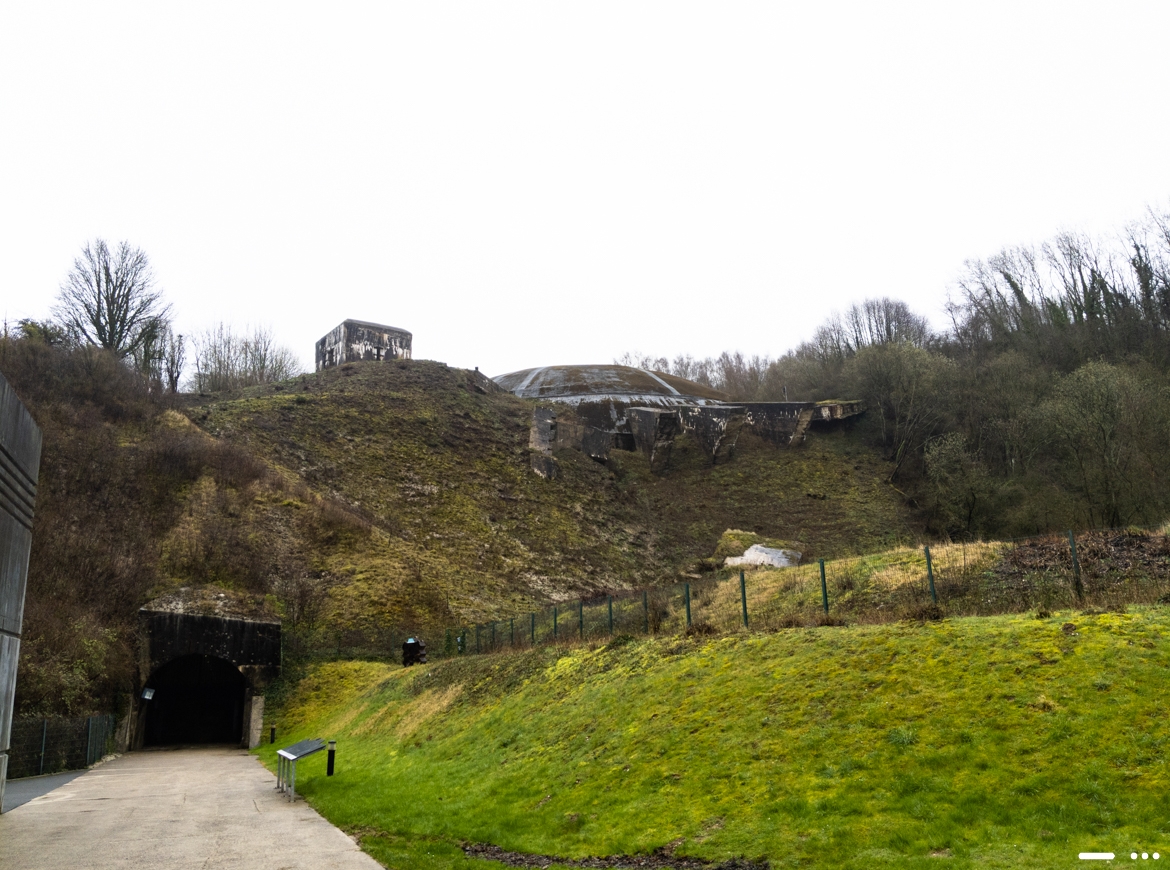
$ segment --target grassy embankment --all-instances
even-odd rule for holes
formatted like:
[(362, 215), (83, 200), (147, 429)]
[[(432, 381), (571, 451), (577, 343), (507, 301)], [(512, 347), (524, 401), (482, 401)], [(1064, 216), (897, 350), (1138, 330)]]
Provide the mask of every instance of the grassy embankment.
[(914, 537), (908, 511), (884, 481), (890, 466), (853, 437), (816, 437), (802, 449), (785, 452), (750, 440), (731, 462), (712, 468), (683, 440), (668, 474), (650, 474), (641, 455), (621, 454), (606, 468), (570, 450), (559, 455), (561, 477), (548, 482), (531, 473), (528, 444), (532, 405), (509, 395), (476, 393), (466, 372), (431, 362), (368, 363), (229, 394), (160, 398), (114, 357), (92, 348), (72, 351), (34, 341), (0, 338), (0, 367), (45, 432), (30, 568), (18, 706), (20, 715), (77, 714), (118, 704), (134, 681), (137, 608), (185, 586), (279, 613), (289, 635), (311, 647), (317, 640), (371, 649), (361, 640), (498, 617), (594, 592), (673, 580), (711, 552), (722, 530), (732, 527), (812, 541), (825, 553), (858, 552)]
[[(317, 665), (296, 685), (279, 717), (282, 743), (313, 735), (339, 740), (337, 777), (326, 779), (321, 757), (302, 763), (297, 786), (330, 820), (362, 836), (363, 847), (390, 868), (487, 867), (461, 855), (460, 841), (491, 843), (515, 851), (572, 858), (668, 850), (716, 861), (738, 856), (767, 858), (773, 866), (867, 867), (891, 866), (1073, 867), (1078, 850), (1170, 852), (1166, 704), (1159, 689), (1167, 676), (1170, 611), (1149, 606), (1127, 613), (1019, 615), (696, 638), (618, 639), (606, 646), (546, 647), (514, 654), (473, 657), (405, 670), (381, 663), (348, 662)], [(271, 765), (274, 748), (264, 746), (260, 756)]]

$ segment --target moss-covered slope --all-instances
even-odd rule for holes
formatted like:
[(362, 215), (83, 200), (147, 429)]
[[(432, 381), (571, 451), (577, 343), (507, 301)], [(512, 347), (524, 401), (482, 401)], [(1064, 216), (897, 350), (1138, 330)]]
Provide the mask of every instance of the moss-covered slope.
[(359, 364), (231, 395), (162, 397), (120, 361), (95, 348), (72, 350), (31, 340), (0, 337), (0, 366), (44, 430), (45, 440), (30, 567), (18, 701), (20, 714), (46, 715), (110, 709), (135, 688), (136, 610), (153, 598), (200, 586), (231, 590), (282, 616), (289, 637), (315, 644), (353, 631), (347, 646), (388, 649), (397, 630), (416, 631), (523, 611), (533, 605), (674, 579), (711, 554), (723, 529), (741, 528), (766, 537), (800, 540), (825, 553), (865, 551), (910, 535), (903, 505), (883, 480), (889, 468), (846, 434), (816, 437), (800, 450), (782, 451), (747, 438), (731, 462), (713, 467), (683, 441), (665, 474), (651, 474), (639, 454), (617, 454), (607, 467), (569, 450), (558, 455), (560, 477), (548, 482), (531, 473), (528, 437), (532, 406), (507, 394), (477, 393), (470, 373), (429, 362)]
[[(514, 851), (569, 858), (649, 853), (662, 848), (714, 861), (764, 857), (775, 867), (934, 867), (1061, 867), (1074, 866), (1078, 851), (1165, 851), (1170, 812), (1165, 703), (1158, 690), (1170, 666), (1170, 614), (1161, 606), (1122, 613), (1061, 612), (1044, 619), (1023, 615), (722, 636), (716, 639), (618, 639), (606, 646), (548, 647), (411, 668), (357, 661), (316, 666), (296, 686), (283, 710), (272, 711), (285, 742), (313, 735), (337, 740), (339, 775), (327, 780), (321, 763), (298, 770), (298, 788), (332, 821), (363, 835), (365, 848), (394, 868), (481, 867), (459, 853), (459, 842), (491, 843)], [(260, 753), (271, 764), (275, 746)]]
[(604, 467), (571, 450), (558, 453), (559, 477), (548, 481), (531, 473), (528, 434), (532, 404), (508, 395), (478, 393), (466, 372), (428, 361), (355, 364), (233, 396), (200, 397), (187, 411), (205, 432), (248, 449), (325, 496), (341, 501), (371, 522), (371, 536), (322, 556), (320, 569), (341, 580), (332, 593), (332, 619), (339, 627), (386, 620), (408, 605), (466, 620), (502, 616), (539, 603), (669, 580), (711, 554), (723, 529), (737, 527), (772, 536), (806, 541), (820, 553), (859, 552), (909, 536), (908, 516), (896, 493), (883, 484), (887, 466), (844, 433), (816, 436), (800, 450), (781, 450), (746, 435), (731, 462), (712, 467), (684, 438), (666, 471), (651, 473), (640, 454), (615, 453)]

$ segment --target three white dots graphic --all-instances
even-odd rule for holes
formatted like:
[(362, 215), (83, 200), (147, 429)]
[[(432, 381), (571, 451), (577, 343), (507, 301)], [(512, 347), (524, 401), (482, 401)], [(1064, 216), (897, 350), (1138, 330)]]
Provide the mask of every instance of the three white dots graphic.
[[(1137, 852), (1132, 852), (1130, 857), (1134, 860), (1138, 859), (1139, 855)], [(1140, 856), (1143, 859), (1149, 859), (1151, 856), (1147, 853), (1143, 852)], [(1154, 860), (1160, 860), (1160, 854), (1156, 852), (1152, 856)]]

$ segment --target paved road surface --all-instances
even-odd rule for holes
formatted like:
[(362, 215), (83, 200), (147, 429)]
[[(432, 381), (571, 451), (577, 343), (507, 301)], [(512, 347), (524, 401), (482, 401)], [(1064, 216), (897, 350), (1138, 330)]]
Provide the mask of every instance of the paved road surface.
[(135, 753), (110, 761), (76, 779), (0, 816), (0, 867), (4, 870), (123, 870), (147, 868), (154, 870), (246, 870), (380, 870), (380, 865), (359, 850), (353, 841), (300, 800), (291, 805), (274, 789), (275, 777), (244, 751), (225, 747)]
[(7, 780), (4, 791), (3, 808), (5, 812), (9, 811), (49, 792), (83, 775), (86, 771), (73, 771), (69, 772)]

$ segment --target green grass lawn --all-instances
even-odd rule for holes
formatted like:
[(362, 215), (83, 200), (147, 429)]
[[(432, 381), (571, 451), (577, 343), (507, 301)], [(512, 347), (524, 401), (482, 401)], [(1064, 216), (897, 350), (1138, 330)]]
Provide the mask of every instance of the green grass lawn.
[[(1170, 801), (1166, 761), (1169, 610), (1151, 606), (1126, 613), (1021, 615), (871, 626), (830, 627), (696, 639), (625, 639), (592, 647), (548, 647), (507, 655), (471, 657), (408, 669), (380, 663), (350, 662), (316, 665), (295, 685), (277, 719), (283, 745), (310, 735), (338, 740), (338, 775), (325, 778), (323, 756), (311, 757), (298, 770), (298, 790), (331, 821), (363, 836), (364, 848), (390, 868), (487, 866), (461, 856), (459, 841), (489, 842), (510, 850), (573, 858), (650, 852), (673, 843), (677, 853), (712, 860), (767, 857), (773, 867), (975, 866), (982, 867), (1072, 867), (1079, 851), (1170, 851)], [(259, 755), (272, 766), (275, 747), (264, 746)]]

